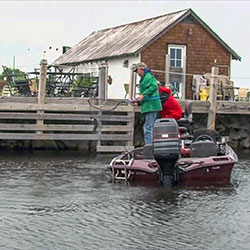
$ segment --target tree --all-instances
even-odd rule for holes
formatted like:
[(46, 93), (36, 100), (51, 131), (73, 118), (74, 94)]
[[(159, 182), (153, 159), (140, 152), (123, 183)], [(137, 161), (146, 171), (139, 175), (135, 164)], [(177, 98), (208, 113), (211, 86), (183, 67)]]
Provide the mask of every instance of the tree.
[(5, 69), (0, 76), (0, 79), (4, 79), (4, 77), (7, 77), (7, 71), (8, 73), (8, 74), (13, 75), (15, 75), (15, 80), (26, 80), (25, 77), (25, 72), (24, 72), (19, 69), (15, 69), (6, 67), (6, 71)]

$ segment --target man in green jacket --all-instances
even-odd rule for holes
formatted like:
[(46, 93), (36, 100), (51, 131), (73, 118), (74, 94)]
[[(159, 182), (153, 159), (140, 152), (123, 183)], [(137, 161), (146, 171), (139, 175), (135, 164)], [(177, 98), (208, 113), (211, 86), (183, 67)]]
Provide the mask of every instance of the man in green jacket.
[(157, 81), (145, 63), (141, 62), (134, 65), (134, 70), (141, 78), (139, 84), (139, 89), (140, 93), (138, 97), (137, 95), (136, 101), (141, 102), (141, 111), (145, 116), (145, 121), (143, 129), (144, 129), (144, 136), (145, 144), (152, 144), (153, 140), (153, 126), (157, 116), (158, 112), (162, 110), (162, 106), (161, 103), (158, 90)]

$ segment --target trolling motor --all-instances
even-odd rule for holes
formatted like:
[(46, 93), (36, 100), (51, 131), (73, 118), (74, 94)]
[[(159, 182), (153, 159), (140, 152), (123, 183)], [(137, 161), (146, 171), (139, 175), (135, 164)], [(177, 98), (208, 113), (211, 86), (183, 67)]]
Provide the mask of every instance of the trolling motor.
[(168, 187), (170, 188), (174, 186), (175, 182), (174, 173), (175, 175), (176, 165), (178, 160), (180, 156), (180, 145), (179, 128), (177, 123), (175, 119), (169, 118), (165, 118), (161, 119), (157, 119), (154, 124), (153, 141), (153, 153), (155, 159), (159, 165), (160, 169), (160, 180), (164, 187)]

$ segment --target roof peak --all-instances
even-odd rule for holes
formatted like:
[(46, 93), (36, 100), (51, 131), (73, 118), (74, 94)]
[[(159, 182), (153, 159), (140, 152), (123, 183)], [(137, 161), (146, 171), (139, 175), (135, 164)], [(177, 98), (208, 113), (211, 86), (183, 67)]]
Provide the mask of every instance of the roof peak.
[(139, 24), (139, 23), (151, 20), (160, 18), (165, 16), (174, 15), (181, 12), (186, 13), (184, 12), (192, 11), (191, 7), (186, 9), (178, 10), (179, 11), (169, 12), (169, 13), (158, 16), (153, 16), (155, 17), (148, 18), (133, 22), (129, 23), (122, 24), (120, 25), (114, 26), (107, 28), (95, 31), (94, 31), (91, 33), (106, 31), (110, 29), (112, 29), (121, 28), (119, 27), (135, 24)]

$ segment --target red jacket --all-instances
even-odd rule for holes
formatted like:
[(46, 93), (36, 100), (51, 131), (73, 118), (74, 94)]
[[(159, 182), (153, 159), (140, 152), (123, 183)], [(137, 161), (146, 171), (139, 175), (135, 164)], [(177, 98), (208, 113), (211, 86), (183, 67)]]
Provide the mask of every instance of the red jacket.
[(174, 118), (175, 120), (179, 120), (182, 116), (183, 114), (182, 109), (180, 105), (177, 100), (173, 96), (170, 88), (167, 88), (163, 86), (162, 86), (157, 90), (159, 90), (159, 94), (162, 102), (162, 111), (160, 111), (161, 118)]

